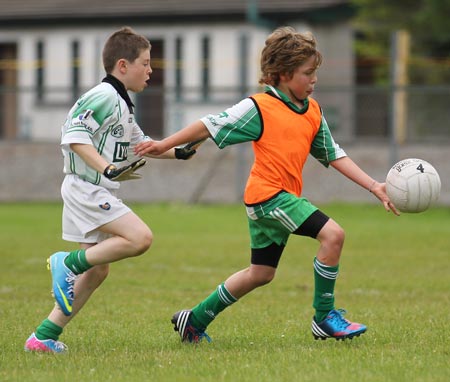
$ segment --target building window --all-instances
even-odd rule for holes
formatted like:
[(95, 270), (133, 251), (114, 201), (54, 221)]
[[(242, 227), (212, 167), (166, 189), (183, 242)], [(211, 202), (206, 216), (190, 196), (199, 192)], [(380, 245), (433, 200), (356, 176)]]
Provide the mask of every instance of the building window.
[(79, 97), (80, 89), (80, 55), (79, 53), (80, 49), (80, 45), (79, 41), (74, 40), (76, 41), (72, 41), (71, 50), (71, 66), (72, 70), (71, 75), (71, 81), (72, 97), (74, 101)]
[(182, 39), (180, 38), (176, 38), (175, 43), (175, 96), (177, 101), (181, 101), (182, 97), (182, 87), (183, 79), (182, 74), (183, 74), (182, 70), (183, 66), (182, 48)]
[(45, 47), (43, 41), (38, 41), (36, 45), (36, 96), (38, 101), (43, 101), (44, 97), (44, 91), (45, 69), (45, 58), (44, 60), (45, 52)]
[(201, 86), (202, 96), (204, 100), (207, 100), (209, 96), (210, 86), (210, 41), (209, 37), (205, 36), (202, 38), (201, 49), (201, 67), (202, 71), (201, 76)]

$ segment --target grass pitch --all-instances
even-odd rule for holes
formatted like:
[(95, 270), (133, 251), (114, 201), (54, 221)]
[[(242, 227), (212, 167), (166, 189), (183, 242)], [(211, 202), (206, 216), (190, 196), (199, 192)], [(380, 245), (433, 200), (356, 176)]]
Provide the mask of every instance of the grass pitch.
[(45, 266), (47, 256), (56, 251), (76, 249), (77, 245), (60, 240), (62, 204), (0, 204), (1, 267), (0, 274), (0, 381), (231, 381), (236, 382), (271, 381), (450, 381), (450, 331), (449, 316), (450, 236), (448, 208), (434, 209), (421, 214), (396, 217), (385, 212), (380, 205), (326, 205), (321, 208), (345, 228), (346, 238), (336, 290), (337, 307), (347, 308), (349, 319), (365, 323), (369, 328), (367, 333), (351, 341), (314, 341), (310, 331), (313, 280), (312, 261), (318, 245), (314, 240), (292, 236), (284, 253), (275, 279), (271, 284), (256, 290), (222, 313), (207, 329), (214, 342), (196, 345), (182, 344), (170, 323), (171, 314), (180, 309), (191, 307), (205, 297), (231, 273), (247, 266), (249, 261), (247, 225), (244, 208), (239, 206), (131, 205), (148, 224), (156, 235), (153, 246), (144, 256), (112, 264), (109, 278), (60, 337), (70, 348), (67, 355), (30, 354), (23, 351), (25, 339), (47, 315), (52, 306), (50, 275)]

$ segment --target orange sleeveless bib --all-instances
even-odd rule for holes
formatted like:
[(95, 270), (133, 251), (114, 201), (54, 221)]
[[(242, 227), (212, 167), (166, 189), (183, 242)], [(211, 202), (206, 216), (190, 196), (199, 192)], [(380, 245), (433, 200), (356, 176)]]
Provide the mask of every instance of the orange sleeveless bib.
[(262, 134), (259, 140), (252, 142), (255, 158), (247, 183), (244, 195), (244, 202), (248, 205), (264, 202), (282, 190), (300, 196), (302, 189), (302, 170), (308, 156), (312, 142), (320, 127), (321, 121), (321, 112), (319, 104), (313, 99), (309, 97), (309, 105), (307, 111), (301, 114), (291, 109), (282, 100), (268, 94), (262, 93), (250, 97), (255, 101), (262, 120)]

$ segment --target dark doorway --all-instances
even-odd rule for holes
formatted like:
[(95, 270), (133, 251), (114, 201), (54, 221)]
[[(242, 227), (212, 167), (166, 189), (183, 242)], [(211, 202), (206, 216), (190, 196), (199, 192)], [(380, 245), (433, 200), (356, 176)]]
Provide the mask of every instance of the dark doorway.
[(17, 132), (17, 96), (16, 92), (17, 84), (17, 46), (13, 43), (4, 43), (0, 45), (0, 139), (11, 139), (16, 138)]
[(150, 80), (150, 86), (137, 95), (136, 104), (136, 119), (139, 125), (145, 134), (155, 139), (162, 138), (164, 133), (164, 45), (162, 40), (150, 40), (151, 44), (151, 66), (153, 71)]

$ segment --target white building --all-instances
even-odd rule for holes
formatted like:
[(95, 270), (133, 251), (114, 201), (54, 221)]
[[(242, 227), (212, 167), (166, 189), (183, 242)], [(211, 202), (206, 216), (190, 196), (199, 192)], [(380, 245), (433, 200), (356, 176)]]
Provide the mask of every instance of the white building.
[(0, 0), (0, 139), (23, 139), (37, 141), (59, 141), (60, 127), (69, 108), (80, 94), (100, 81), (104, 75), (101, 59), (101, 51), (106, 38), (119, 27), (127, 25), (148, 37), (152, 45), (152, 85), (135, 98), (137, 118), (144, 131), (156, 138), (166, 135), (209, 112), (219, 112), (256, 90), (259, 76), (259, 55), (265, 39), (272, 29), (281, 25), (290, 25), (299, 30), (311, 30), (315, 35), (325, 60), (319, 72), (319, 85), (315, 96), (321, 103), (336, 137), (345, 138), (352, 135), (351, 119), (353, 104), (352, 95), (335, 92), (320, 93), (320, 87), (351, 87), (354, 82), (353, 34), (349, 22), (352, 11), (349, 1), (317, 0), (250, 0), (246, 1), (190, 0), (182, 1), (164, 0), (62, 0)]

